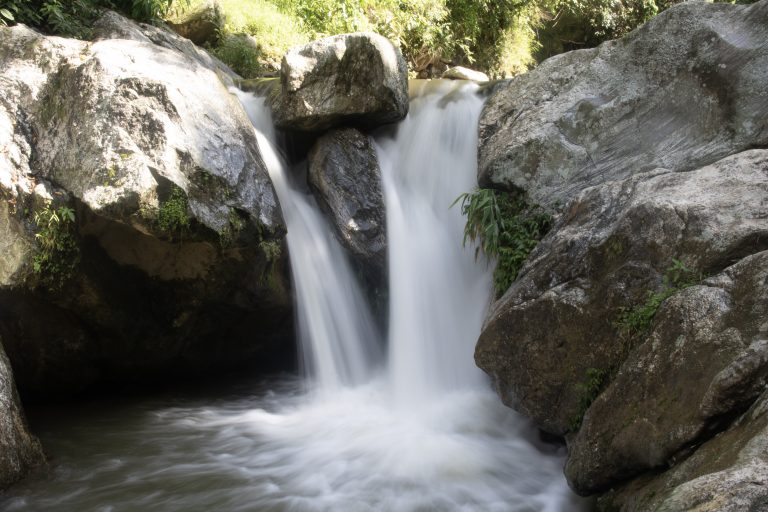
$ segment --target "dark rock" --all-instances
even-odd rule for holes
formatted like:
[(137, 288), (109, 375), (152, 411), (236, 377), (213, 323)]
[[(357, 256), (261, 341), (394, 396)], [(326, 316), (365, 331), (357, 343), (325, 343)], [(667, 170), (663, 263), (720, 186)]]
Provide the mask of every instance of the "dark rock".
[(14, 383), (13, 375), (10, 363), (0, 342), (0, 490), (22, 477), (32, 469), (45, 463), (45, 458), (38, 440), (29, 432)]
[(368, 284), (382, 291), (386, 285), (386, 235), (385, 212), (380, 171), (375, 150), (368, 136), (355, 129), (349, 128), (331, 131), (320, 138), (310, 152), (308, 180), (321, 206), (328, 215), (339, 239), (357, 264)]
[(768, 22), (768, 3), (764, 0), (749, 6), (684, 2), (670, 8), (621, 40), (607, 42), (594, 49), (574, 51), (554, 57), (528, 73), (511, 79), (505, 87), (497, 88), (484, 107), (480, 122), (479, 181), (482, 186), (525, 190), (533, 201), (557, 210), (585, 188), (661, 167), (674, 171), (693, 170), (745, 149), (768, 146), (768, 51), (764, 32)]
[(398, 121), (406, 116), (408, 109), (407, 66), (399, 50), (387, 39), (374, 33), (354, 33), (329, 37), (290, 50), (283, 59), (281, 70), (281, 94), (273, 104), (275, 122), (278, 127), (304, 131), (319, 132), (335, 126), (352, 124), (368, 128)]
[(719, 425), (720, 420), (742, 413), (765, 390), (768, 373), (768, 288), (768, 250), (745, 258), (722, 273), (695, 286), (682, 290), (665, 302), (656, 316), (653, 330), (645, 341), (631, 353), (612, 382), (590, 407), (578, 432), (569, 444), (569, 458), (564, 472), (576, 491), (585, 494), (606, 490), (621, 481), (651, 469), (664, 468)]
[(759, 511), (768, 510), (768, 395), (764, 394), (729, 429), (703, 444), (688, 458), (660, 475), (650, 474), (618, 487), (598, 500), (598, 509), (602, 511), (644, 512), (649, 511), (669, 512), (708, 511), (726, 512)]
[[(664, 290), (663, 277), (673, 258), (706, 275), (713, 275), (744, 257), (768, 248), (768, 150), (746, 151), (697, 170), (683, 173), (670, 172), (662, 169), (587, 189), (574, 199), (526, 262), (517, 280), (492, 308), (476, 347), (476, 363), (490, 375), (503, 401), (531, 418), (541, 429), (559, 436), (573, 429), (574, 420), (578, 420), (583, 392), (579, 387), (587, 379), (590, 368), (605, 372), (620, 367), (629, 349), (616, 323), (622, 311), (644, 304), (650, 292)], [(729, 379), (724, 377), (722, 389), (728, 388)]]

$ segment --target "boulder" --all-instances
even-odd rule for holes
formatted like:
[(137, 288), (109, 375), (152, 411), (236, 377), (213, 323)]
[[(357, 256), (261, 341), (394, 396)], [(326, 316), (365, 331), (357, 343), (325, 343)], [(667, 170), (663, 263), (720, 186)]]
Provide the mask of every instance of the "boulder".
[(45, 463), (45, 458), (38, 440), (29, 432), (16, 390), (10, 363), (0, 342), (0, 490), (21, 478), (32, 469)]
[(152, 25), (135, 22), (113, 11), (108, 10), (94, 23), (94, 39), (125, 39), (148, 43), (152, 43), (170, 50), (179, 52), (196, 61), (200, 65), (216, 72), (220, 79), (229, 87), (241, 78), (227, 65), (203, 49), (197, 46), (190, 40), (162, 25)]
[[(135, 38), (84, 42), (44, 36), (22, 26), (0, 29), (0, 133), (4, 136), (0, 153), (0, 232), (7, 236), (0, 243), (12, 254), (0, 264), (0, 331), (22, 395), (49, 398), (56, 394), (68, 395), (100, 382), (143, 384), (180, 374), (205, 373), (247, 362), (268, 365), (277, 357), (292, 357), (292, 315), (284, 243), (285, 230), (277, 200), (259, 151), (252, 125), (238, 100), (230, 94), (218, 67), (179, 50), (143, 40), (146, 28), (118, 19)], [(45, 236), (66, 240), (66, 250), (44, 251), (40, 215), (48, 225), (52, 211), (61, 219), (63, 206), (71, 213)]]
[(383, 290), (386, 285), (387, 268), (385, 211), (380, 170), (375, 149), (369, 137), (353, 128), (346, 128), (331, 131), (320, 137), (309, 153), (309, 165), (308, 180), (320, 205), (327, 214), (338, 238), (360, 270), (366, 282), (376, 289)]
[(581, 428), (569, 444), (569, 456), (565, 470), (569, 482), (578, 493), (587, 494), (603, 491), (626, 479), (652, 469), (665, 468), (686, 455), (687, 450), (720, 428), (722, 423), (744, 412), (766, 388), (768, 373), (768, 284), (768, 250), (743, 259), (720, 274), (679, 292), (665, 302), (654, 319), (654, 327), (645, 341), (632, 352), (606, 390), (596, 399), (587, 412)]
[(375, 33), (354, 33), (328, 37), (290, 50), (283, 59), (280, 72), (281, 93), (273, 103), (274, 119), (277, 127), (318, 133), (338, 125), (352, 125), (369, 128), (403, 119), (408, 112), (408, 99), (407, 66), (398, 48), (385, 38)]
[(528, 259), (516, 281), (492, 307), (476, 346), (476, 364), (490, 375), (503, 401), (533, 419), (541, 429), (560, 436), (576, 428), (584, 399), (583, 388), (590, 375), (607, 374), (621, 365), (631, 346), (617, 323), (622, 313), (647, 302), (649, 293), (663, 291), (665, 271), (677, 260), (702, 275), (714, 275), (746, 256), (768, 249), (768, 218), (766, 212), (768, 193), (768, 150), (749, 150), (687, 173), (659, 169), (587, 189), (573, 200)]
[(488, 82), (489, 78), (485, 73), (460, 66), (455, 66), (446, 70), (441, 76), (443, 79), (468, 80), (479, 82)]
[(730, 428), (702, 445), (688, 458), (659, 475), (650, 474), (618, 487), (598, 500), (598, 509), (602, 511), (620, 510), (627, 512), (657, 511), (662, 512), (686, 512), (694, 510), (725, 512), (759, 511), (768, 509), (768, 394), (764, 393), (750, 409), (735, 421)]
[(480, 186), (526, 191), (531, 200), (557, 211), (585, 188), (661, 167), (674, 171), (690, 171), (745, 149), (768, 146), (768, 47), (764, 33), (768, 20), (768, 1), (763, 0), (751, 5), (737, 5), (684, 2), (672, 7), (620, 40), (607, 42), (596, 48), (574, 51), (551, 58), (530, 72), (512, 79), (503, 87), (498, 87), (486, 103), (480, 121), (479, 178)]
[(183, 37), (188, 39), (197, 45), (212, 44), (217, 40), (224, 24), (224, 20), (223, 13), (219, 4), (216, 0), (212, 0), (201, 5), (195, 9), (184, 13), (177, 19), (169, 22), (169, 26), (177, 33)]

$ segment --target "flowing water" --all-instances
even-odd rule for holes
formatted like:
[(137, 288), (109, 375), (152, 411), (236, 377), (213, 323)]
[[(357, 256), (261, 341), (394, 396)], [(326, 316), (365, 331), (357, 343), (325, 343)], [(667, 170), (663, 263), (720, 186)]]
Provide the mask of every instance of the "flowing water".
[(501, 404), (473, 363), (472, 352), (490, 296), (490, 270), (484, 262), (475, 262), (473, 247), (462, 248), (462, 219), (452, 201), (475, 184), (476, 125), (482, 102), (473, 85), (440, 82), (416, 87), (409, 116), (403, 123), (375, 135), (385, 191), (390, 258), (390, 318), (387, 340), (384, 344), (342, 251), (306, 189), (282, 163), (275, 145), (269, 115), (260, 99), (240, 95), (258, 132), (259, 142), (279, 196), (287, 224), (302, 350), (309, 381), (286, 377), (194, 398), (162, 397), (149, 401), (44, 411), (32, 422), (53, 459), (50, 472), (28, 480), (0, 498), (0, 509), (11, 511), (352, 511), (420, 512), (425, 511), (574, 511), (584, 506), (570, 492), (562, 476), (563, 448), (541, 443), (529, 423)]

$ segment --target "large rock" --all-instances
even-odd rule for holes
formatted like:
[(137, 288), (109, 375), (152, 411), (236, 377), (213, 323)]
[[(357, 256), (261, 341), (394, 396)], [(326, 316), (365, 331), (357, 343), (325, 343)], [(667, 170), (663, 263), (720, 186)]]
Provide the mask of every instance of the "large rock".
[(134, 22), (115, 12), (107, 10), (94, 24), (94, 39), (125, 39), (148, 43), (152, 43), (165, 48), (183, 53), (188, 57), (195, 60), (203, 67), (216, 71), (222, 81), (228, 85), (232, 85), (241, 78), (224, 63), (203, 49), (197, 46), (189, 39), (161, 25), (158, 26)]
[(296, 130), (318, 132), (334, 126), (351, 124), (367, 128), (398, 121), (406, 116), (408, 108), (407, 66), (399, 50), (387, 39), (374, 33), (354, 33), (329, 37), (290, 50), (284, 57), (281, 68), (281, 93), (273, 104), (275, 122), (277, 126)]
[[(250, 361), (268, 365), (273, 357), (292, 353), (292, 315), (284, 252), (284, 227), (277, 200), (260, 154), (252, 126), (238, 100), (229, 93), (219, 68), (171, 47), (162, 47), (141, 38), (106, 40), (90, 43), (43, 36), (22, 26), (0, 29), (0, 63), (4, 71), (0, 83), (0, 134), (4, 135), (0, 157), (0, 232), (9, 236), (1, 242), (11, 256), (0, 265), (0, 331), (22, 395), (68, 394), (99, 381), (140, 382), (191, 372), (203, 373)], [(49, 265), (58, 275), (43, 275), (33, 270), (41, 254), (34, 216), (52, 202), (53, 209), (66, 205), (76, 212), (71, 235), (74, 243), (65, 259)], [(148, 29), (118, 18), (123, 27), (134, 35)]]
[(757, 511), (768, 510), (768, 394), (764, 393), (759, 400), (726, 431), (699, 447), (692, 456), (660, 475), (647, 475), (622, 486), (602, 497), (598, 502), (598, 509), (602, 511), (644, 512), (648, 511), (671, 512), (707, 511), (728, 512)]
[(539, 427), (553, 434), (565, 434), (577, 424), (584, 393), (581, 384), (588, 380), (590, 368), (606, 373), (620, 365), (629, 350), (616, 323), (622, 311), (645, 303), (649, 293), (663, 289), (663, 275), (675, 258), (705, 275), (713, 275), (746, 256), (768, 248), (768, 150), (750, 150), (699, 169), (683, 173), (659, 169), (585, 190), (568, 206), (551, 231), (533, 251), (515, 283), (492, 308), (476, 347), (475, 362), (491, 376), (504, 402), (531, 417)]
[(728, 419), (743, 412), (766, 388), (768, 373), (768, 282), (768, 250), (745, 258), (722, 273), (704, 281), (701, 285), (684, 289), (666, 301), (656, 316), (653, 330), (645, 342), (632, 352), (612, 382), (590, 407), (578, 433), (569, 444), (569, 456), (564, 473), (577, 492), (588, 494), (606, 490), (617, 483), (651, 469), (664, 468)]
[(169, 22), (170, 27), (181, 36), (190, 40), (194, 43), (198, 45), (210, 44), (215, 43), (224, 27), (225, 20), (220, 4), (215, 0), (211, 0), (193, 9), (183, 13), (176, 19)]
[(321, 206), (327, 213), (339, 239), (357, 264), (369, 285), (381, 289), (386, 285), (386, 236), (385, 213), (380, 170), (375, 149), (368, 136), (352, 128), (330, 131), (320, 138), (310, 152), (308, 180)]
[(45, 463), (45, 458), (38, 440), (29, 432), (14, 383), (13, 375), (10, 363), (0, 342), (0, 490), (21, 478), (31, 469)]
[(553, 208), (564, 205), (584, 188), (661, 167), (675, 171), (689, 171), (745, 149), (768, 146), (768, 50), (765, 28), (768, 24), (768, 0), (763, 0), (749, 6), (687, 2), (676, 5), (621, 40), (607, 42), (594, 49), (575, 51), (551, 58), (531, 72), (511, 79), (506, 86), (497, 88), (486, 104), (480, 119), (479, 180), (482, 186), (525, 190), (533, 201)]

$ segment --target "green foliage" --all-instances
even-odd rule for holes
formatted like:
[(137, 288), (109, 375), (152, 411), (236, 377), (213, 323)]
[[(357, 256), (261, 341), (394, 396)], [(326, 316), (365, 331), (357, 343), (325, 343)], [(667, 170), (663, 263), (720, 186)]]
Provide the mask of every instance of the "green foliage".
[(688, 268), (679, 259), (673, 259), (672, 264), (665, 272), (662, 289), (657, 292), (649, 292), (647, 300), (642, 304), (630, 309), (622, 309), (615, 324), (624, 338), (630, 338), (648, 331), (659, 308), (664, 301), (682, 289), (692, 286), (701, 281), (702, 276)]
[(573, 432), (579, 431), (585, 413), (603, 389), (608, 380), (609, 372), (602, 369), (592, 368), (588, 368), (586, 372), (586, 380), (576, 385), (576, 389), (579, 395), (578, 411), (571, 420), (569, 428)]
[(494, 274), (494, 284), (497, 295), (503, 294), (517, 277), (520, 269), (530, 253), (544, 235), (550, 230), (552, 222), (551, 217), (536, 205), (529, 205), (523, 196), (490, 189), (477, 189), (473, 192), (463, 194), (456, 199), (455, 204), (460, 201), (462, 214), (467, 217), (464, 233), (464, 244), (471, 240), (479, 242), (476, 252), (476, 258), (481, 251), (490, 258), (497, 258), (497, 264)]
[(188, 214), (188, 201), (186, 195), (182, 189), (174, 187), (170, 195), (166, 200), (161, 202), (157, 220), (159, 229), (173, 238), (177, 237), (181, 239), (190, 226), (190, 218)]
[(79, 250), (75, 233), (75, 211), (65, 205), (54, 210), (49, 203), (41, 210), (35, 211), (34, 220), (38, 230), (35, 236), (38, 246), (38, 250), (33, 259), (33, 269), (35, 273), (40, 275), (41, 282), (51, 290), (60, 289), (71, 276), (79, 260)]
[[(92, 24), (105, 8), (118, 10), (139, 21), (150, 21), (162, 19), (177, 0), (0, 0), (0, 23), (7, 25), (23, 23), (46, 32), (69, 37), (88, 39), (92, 36)], [(180, 0), (183, 4), (189, 0)]]

